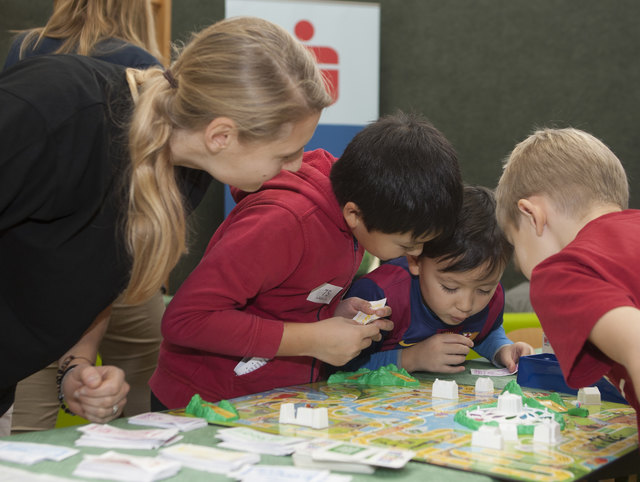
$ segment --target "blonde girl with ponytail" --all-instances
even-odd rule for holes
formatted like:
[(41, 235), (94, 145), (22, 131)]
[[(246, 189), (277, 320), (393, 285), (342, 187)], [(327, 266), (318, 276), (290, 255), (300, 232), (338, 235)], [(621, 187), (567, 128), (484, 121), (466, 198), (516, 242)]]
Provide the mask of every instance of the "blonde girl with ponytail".
[[(185, 250), (186, 223), (183, 196), (178, 187), (174, 173), (176, 165), (202, 169), (221, 181), (247, 191), (254, 191), (283, 168), (295, 170), (300, 165), (303, 147), (312, 135), (322, 109), (330, 105), (331, 101), (312, 55), (283, 29), (269, 22), (253, 18), (236, 18), (220, 22), (194, 35), (172, 66), (163, 73), (156, 71), (129, 71), (129, 81), (138, 94), (129, 134), (131, 177), (127, 223), (127, 243), (133, 259), (132, 275), (125, 295), (129, 302), (140, 301), (158, 289)], [(267, 144), (278, 145), (277, 157), (264, 148)], [(255, 157), (245, 171), (244, 157), (248, 152)], [(258, 171), (260, 167), (267, 170), (267, 176)], [(272, 159), (257, 160), (262, 155)]]

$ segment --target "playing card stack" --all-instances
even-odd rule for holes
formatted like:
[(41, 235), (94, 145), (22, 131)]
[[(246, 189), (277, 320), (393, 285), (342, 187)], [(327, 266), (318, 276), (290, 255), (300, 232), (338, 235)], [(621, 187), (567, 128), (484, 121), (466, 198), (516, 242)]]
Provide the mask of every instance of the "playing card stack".
[(352, 443), (321, 438), (316, 438), (302, 443), (297, 446), (293, 455), (294, 465), (302, 467), (322, 468), (348, 472), (373, 473), (373, 467), (382, 467), (396, 469), (404, 467), (408, 461), (415, 456), (415, 452), (408, 450), (367, 446)]
[(173, 476), (181, 469), (181, 463), (156, 457), (136, 456), (109, 451), (99, 455), (85, 455), (74, 471), (73, 475), (78, 477), (95, 478), (139, 482), (143, 482), (159, 480)]
[(111, 448), (134, 449), (155, 449), (160, 447), (177, 441), (182, 438), (176, 428), (166, 429), (132, 430), (122, 429), (108, 425), (96, 424), (89, 424), (77, 427), (83, 434), (75, 443), (76, 446), (85, 446)]
[(199, 470), (216, 473), (225, 474), (233, 470), (236, 470), (246, 464), (254, 464), (260, 462), (260, 455), (256, 453), (241, 452), (224, 450), (199, 445), (182, 443), (174, 445), (160, 450), (160, 456), (166, 458), (180, 462), (184, 466)]
[(0, 441), (0, 460), (28, 465), (45, 460), (61, 461), (79, 452), (78, 450), (67, 447), (39, 443), (17, 442)]
[(206, 426), (207, 426), (207, 421), (202, 418), (181, 416), (158, 412), (147, 412), (128, 418), (128, 423), (136, 425), (151, 426), (161, 428), (176, 428), (181, 432), (185, 432)]
[(289, 437), (262, 432), (245, 427), (233, 427), (235, 428), (222, 429), (217, 432), (216, 437), (223, 441), (217, 446), (230, 449), (239, 450), (272, 455), (288, 455), (293, 453), (295, 445), (305, 440), (305, 439), (297, 437)]

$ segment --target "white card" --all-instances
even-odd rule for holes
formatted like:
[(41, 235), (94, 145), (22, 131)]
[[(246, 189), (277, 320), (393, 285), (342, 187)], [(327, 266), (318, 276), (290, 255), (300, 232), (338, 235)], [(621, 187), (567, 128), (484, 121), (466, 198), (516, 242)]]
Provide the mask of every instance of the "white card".
[[(357, 322), (365, 325), (381, 317), (374, 314), (368, 315), (360, 311), (352, 318)], [(372, 309), (376, 310), (384, 307), (386, 303), (386, 298), (374, 301), (370, 301), (370, 306), (371, 304)]]
[(324, 304), (329, 304), (332, 300), (343, 288), (338, 286), (333, 285), (329, 283), (325, 283), (312, 290), (307, 298), (307, 300), (312, 302)]
[(359, 445), (341, 441), (335, 441), (335, 443), (310, 452), (312, 459), (322, 461), (334, 461), (358, 463), (397, 469), (404, 467), (408, 461), (415, 456), (415, 452), (409, 450), (390, 448), (385, 448)]

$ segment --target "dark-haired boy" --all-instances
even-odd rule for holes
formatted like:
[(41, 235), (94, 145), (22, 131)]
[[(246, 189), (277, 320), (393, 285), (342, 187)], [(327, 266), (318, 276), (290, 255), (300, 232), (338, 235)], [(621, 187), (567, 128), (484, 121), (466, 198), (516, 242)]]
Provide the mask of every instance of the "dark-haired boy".
[[(339, 160), (322, 150), (307, 152), (298, 172), (283, 172), (254, 193), (235, 193), (238, 204), (214, 235), (200, 264), (177, 292), (163, 319), (163, 340), (158, 367), (149, 384), (160, 403), (155, 408), (184, 406), (196, 392), (209, 402), (317, 380), (322, 362), (342, 366), (381, 336), (380, 330), (390, 330), (393, 324), (384, 318), (364, 326), (351, 319), (357, 311), (373, 312), (364, 300), (341, 300), (359, 267), (364, 250), (384, 259), (422, 252), (423, 242), (452, 233), (451, 219), (457, 217), (462, 201), (462, 181), (455, 151), (439, 130), (420, 117), (400, 113), (372, 123), (354, 137)], [(385, 308), (376, 313), (388, 317), (390, 310)]]
[(409, 372), (418, 371), (453, 373), (464, 371), (463, 361), (471, 348), (497, 365), (506, 367), (511, 371), (515, 370), (520, 356), (534, 354), (533, 348), (525, 342), (514, 343), (507, 338), (503, 327), (504, 293), (499, 281), (511, 256), (513, 249), (498, 226), (495, 216), (495, 202), (492, 192), (484, 187), (465, 186), (464, 201), (452, 240), (427, 242), (420, 256), (410, 255), (383, 265), (354, 283), (347, 295), (372, 300), (385, 298), (392, 310), (393, 330), (385, 335), (384, 341), (373, 345), (343, 369), (353, 370), (363, 367), (374, 369), (393, 363)]

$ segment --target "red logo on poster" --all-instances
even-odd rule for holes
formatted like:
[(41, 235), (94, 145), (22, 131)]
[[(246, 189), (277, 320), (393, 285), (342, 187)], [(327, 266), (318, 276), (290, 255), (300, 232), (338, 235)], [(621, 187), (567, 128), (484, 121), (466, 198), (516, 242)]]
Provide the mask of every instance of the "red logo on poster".
[[(324, 76), (327, 85), (327, 89), (334, 100), (334, 102), (338, 100), (339, 92), (338, 57), (337, 51), (330, 47), (318, 46), (311, 46), (307, 45), (308, 49), (313, 52)], [(294, 31), (297, 38), (304, 42), (311, 40), (314, 34), (314, 26), (310, 21), (304, 20), (300, 20), (295, 26)], [(328, 68), (325, 66), (336, 66)]]

